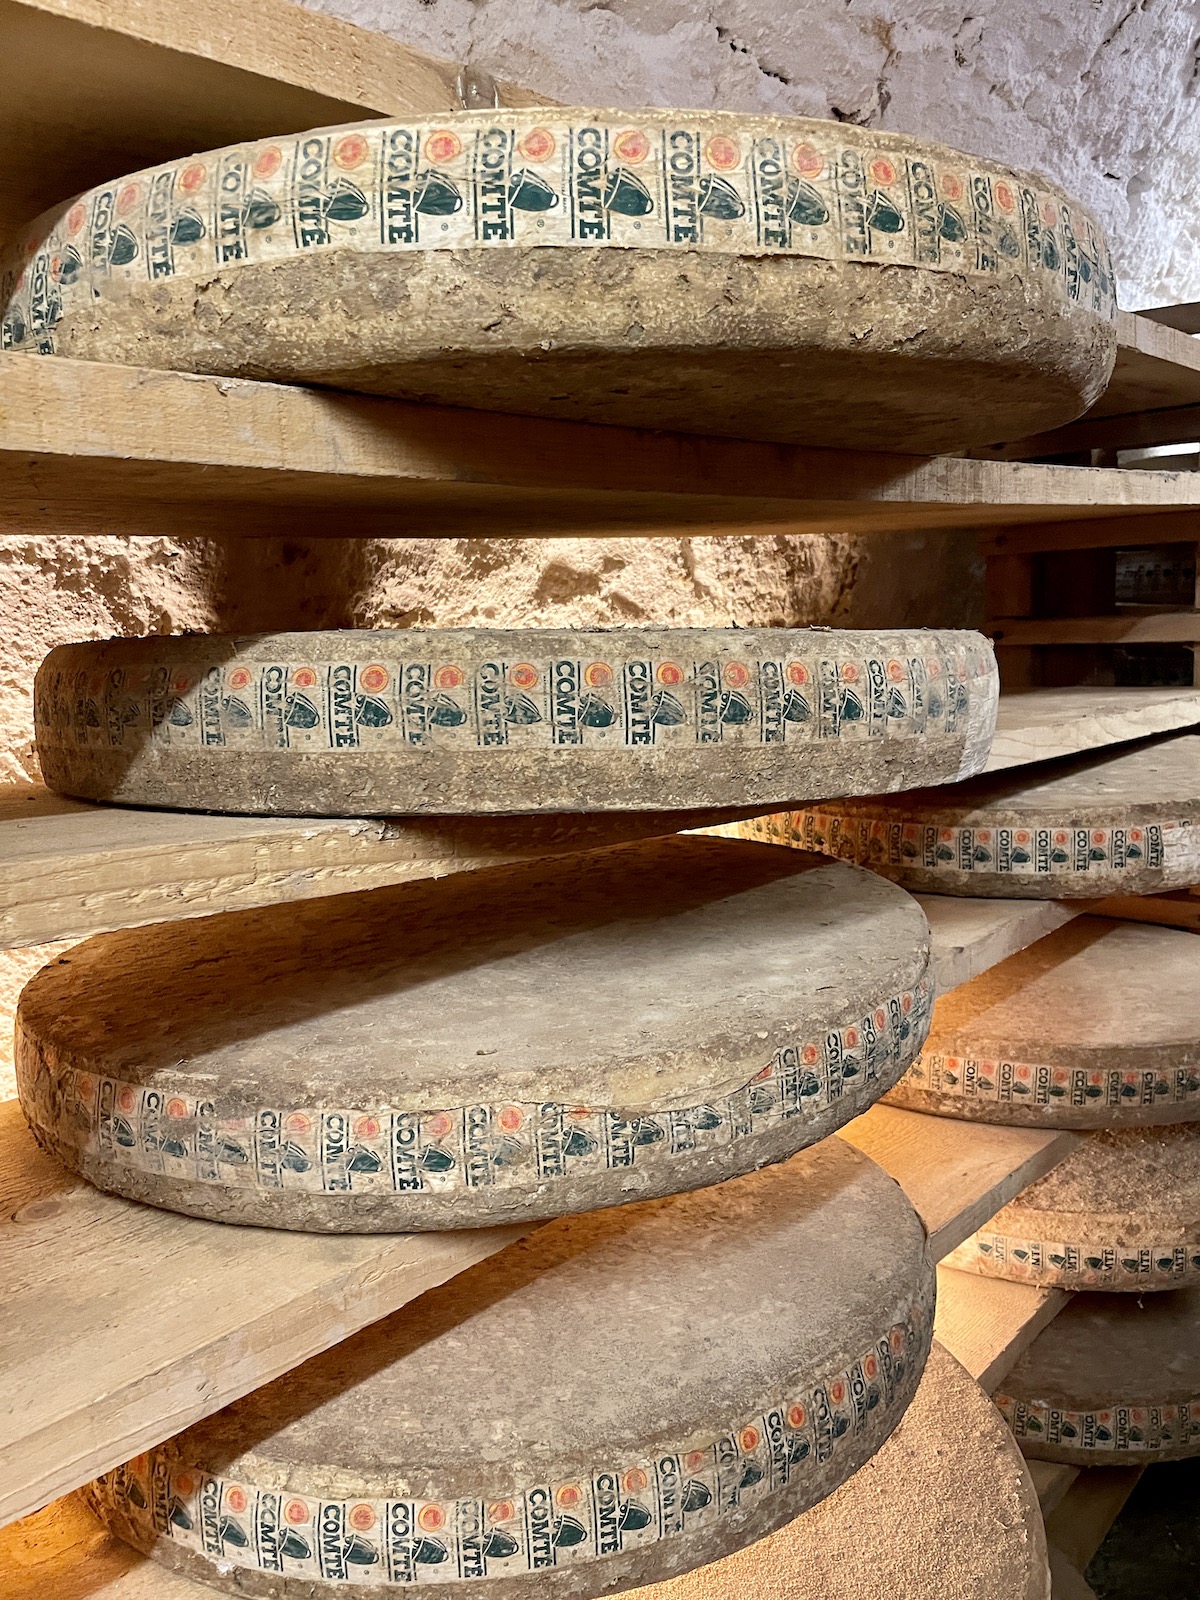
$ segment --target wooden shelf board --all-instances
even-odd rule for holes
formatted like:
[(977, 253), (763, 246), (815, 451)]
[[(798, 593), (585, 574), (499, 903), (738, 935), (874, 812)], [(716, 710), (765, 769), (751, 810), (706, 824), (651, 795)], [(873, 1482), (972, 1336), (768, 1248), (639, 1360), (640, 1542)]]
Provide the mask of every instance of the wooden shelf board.
[[(9, 1291), (0, 1313), (0, 1391), (13, 1398), (0, 1426), (0, 1523), (24, 1516), (339, 1340), (519, 1236), (519, 1228), (444, 1234), (330, 1238), (235, 1227), (182, 1217), (108, 1196), (71, 1177), (37, 1148), (14, 1101), (0, 1105), (0, 1273)], [(880, 1163), (904, 1189), (925, 1222), (936, 1255), (945, 1255), (1020, 1190), (1067, 1155), (1075, 1135), (961, 1124), (876, 1105), (841, 1134)]]
[(924, 910), (933, 934), (933, 970), (936, 992), (942, 993), (967, 981), (1049, 934), (1089, 908), (1089, 902), (1049, 900), (1009, 900), (927, 894), (915, 895)]
[(1079, 1468), (1060, 1463), (1028, 1461), (1027, 1466), (1038, 1496), (1040, 1507), (1045, 1518), (1055, 1509), (1079, 1474)]
[(994, 639), (997, 646), (1068, 645), (1158, 643), (1193, 643), (1200, 640), (1200, 610), (1177, 610), (1132, 616), (1124, 615), (1082, 617), (996, 618), (989, 622), (986, 630)]
[(838, 530), (884, 532), (907, 528), (1041, 522), (1200, 509), (1200, 473), (1150, 473), (814, 449), (474, 412), (271, 384), (11, 353), (0, 355), (0, 532), (99, 532), (118, 524), (133, 534), (287, 534), (297, 536), (658, 533), (695, 528), (741, 534)]
[(871, 1157), (899, 1183), (924, 1221), (935, 1258), (942, 1259), (1020, 1192), (1064, 1159), (1079, 1141), (1076, 1134), (962, 1122), (878, 1104), (846, 1126), (839, 1135)]
[(1048, 1541), (1079, 1572), (1085, 1571), (1138, 1482), (1145, 1467), (1136, 1465), (1092, 1467), (1080, 1471), (1055, 1509), (1045, 1520)]
[(37, 1149), (16, 1102), (0, 1103), (0, 1277), (7, 1291), (0, 1309), (0, 1389), (7, 1401), (0, 1423), (0, 1523), (26, 1514), (289, 1369), (521, 1236), (519, 1227), (429, 1235), (315, 1236), (200, 1221), (107, 1196), (72, 1177)]
[(1044, 551), (1143, 546), (1200, 541), (1200, 515), (1195, 510), (1143, 516), (1088, 518), (1072, 522), (1034, 523), (1013, 526), (980, 536), (979, 547), (983, 557), (1032, 554)]
[(938, 1267), (938, 1288), (934, 1335), (989, 1393), (993, 1393), (1034, 1339), (1065, 1305), (1070, 1296), (1064, 1291), (985, 1277), (943, 1266)]
[(631, 813), (517, 818), (331, 819), (222, 816), (95, 805), (63, 799), (39, 787), (12, 788), (0, 800), (0, 949), (27, 946), (114, 929), (419, 880), (651, 837), (753, 814), (753, 808), (733, 812)]
[(1149, 923), (1200, 932), (1200, 897), (1191, 889), (1156, 894), (1112, 896), (1088, 906), (1088, 910), (1099, 916)]
[[(375, 116), (449, 111), (461, 105), (455, 86), (459, 67), (326, 15), (278, 0), (211, 0), (203, 5), (178, 5), (166, 0), (0, 0), (0, 238), (84, 188), (155, 163), (237, 141), (283, 134)], [(505, 83), (499, 90), (506, 104), (539, 103), (541, 97)]]
[(1001, 696), (997, 730), (986, 770), (995, 771), (1142, 738), (1148, 735), (1180, 729), (1200, 722), (1200, 690), (1192, 688), (1063, 688), (1012, 692)]

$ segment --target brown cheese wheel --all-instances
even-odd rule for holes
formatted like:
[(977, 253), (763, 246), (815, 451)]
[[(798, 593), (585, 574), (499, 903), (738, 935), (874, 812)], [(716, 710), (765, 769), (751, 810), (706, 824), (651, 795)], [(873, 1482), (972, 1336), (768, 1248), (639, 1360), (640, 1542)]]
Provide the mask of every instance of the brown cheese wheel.
[(184, 157), (103, 185), (42, 215), (15, 244), (0, 276), (3, 347), (117, 363), (321, 384), (468, 407), (727, 435), (927, 454), (1041, 431), (1078, 417), (1105, 387), (1115, 354), (1115, 293), (1106, 243), (1092, 216), (1043, 179), (892, 132), (802, 119), (720, 112), (540, 107), (446, 114), (435, 120), (328, 128)]
[(982, 1229), (947, 1258), (947, 1265), (987, 1275), (1069, 1289), (1141, 1292), (1176, 1288), (1187, 1282), (1200, 1282), (1200, 1125), (1157, 1127), (1092, 1132), (1060, 1165), (1009, 1203)]
[(914, 1066), (888, 1098), (895, 1104), (941, 1115), (1013, 1125), (1094, 1129), (1187, 1123), (1200, 1119), (1200, 941), (1190, 932), (1088, 916), (1079, 918), (938, 1000), (926, 1046)]
[(1007, 1378), (996, 1401), (1027, 1457), (1084, 1466), (1135, 1465), (1200, 1455), (1200, 1285), (1145, 1297), (1096, 1293), (1077, 1294), (1038, 1337)]
[(740, 825), (745, 835), (820, 851), (873, 868), (911, 890), (969, 896), (1072, 898), (1171, 890), (1200, 881), (1200, 736), (1184, 735), (1122, 751), (1047, 763), (1019, 773), (980, 777), (954, 786), (921, 789), (893, 797), (837, 801), (804, 811), (760, 818)]
[(653, 1582), (710, 1562), (784, 1525), (843, 1483), (886, 1441), (912, 1397), (929, 1347), (934, 1275), (921, 1223), (896, 1185), (860, 1153), (834, 1138), (788, 1162), (699, 1193), (557, 1221), (95, 1484), (95, 1504), (116, 1532), (167, 1565), (237, 1595), (307, 1600), (359, 1591), (397, 1596), (417, 1581), (430, 1599), (587, 1597)]
[(917, 1600), (1050, 1600), (1050, 1576), (1042, 1518), (1035, 1489), (1009, 1431), (985, 1392), (944, 1348), (935, 1342), (914, 1400), (894, 1434), (874, 1457), (834, 1494), (778, 1532), (710, 1566), (634, 1593), (632, 1600)]
[(17, 1027), (18, 1081), (25, 1111), (42, 1145), (104, 1190), (218, 1220), (323, 1231), (438, 1229), (538, 1218), (709, 1184), (794, 1153), (855, 1117), (896, 1082), (922, 1044), (931, 1007), (928, 924), (915, 900), (871, 874), (825, 859), (738, 840), (683, 836), (438, 881), (99, 935), (39, 972), (21, 995)]
[(396, 630), (227, 637), (195, 635), (80, 644), (56, 648), (39, 669), (35, 690), (36, 733), (42, 771), (51, 789), (83, 798), (189, 810), (304, 815), (579, 812), (764, 805), (789, 797), (885, 790), (977, 772), (986, 759), (995, 723), (998, 682), (992, 646), (976, 633), (641, 628), (614, 630)]

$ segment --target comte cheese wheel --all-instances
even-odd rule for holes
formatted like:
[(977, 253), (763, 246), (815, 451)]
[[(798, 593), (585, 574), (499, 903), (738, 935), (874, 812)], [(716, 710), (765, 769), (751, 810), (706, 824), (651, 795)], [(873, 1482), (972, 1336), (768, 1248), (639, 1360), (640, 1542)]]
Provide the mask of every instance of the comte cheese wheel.
[(1200, 940), (1187, 931), (1083, 916), (938, 1000), (928, 1039), (918, 1061), (888, 1098), (895, 1104), (943, 1115), (1017, 1125), (1097, 1129), (1200, 1121)]
[(635, 1592), (630, 1600), (1050, 1600), (1050, 1578), (1043, 1523), (1034, 1486), (1008, 1429), (986, 1394), (950, 1354), (935, 1341), (918, 1391), (895, 1433), (875, 1456), (835, 1493), (783, 1529), (713, 1565)]
[(988, 1224), (947, 1258), (948, 1265), (992, 1276), (1071, 1289), (1139, 1292), (1177, 1288), (1187, 1282), (1200, 1282), (1200, 1127), (1193, 1124), (1158, 1128), (1134, 1128), (1093, 1133), (1057, 1167), (1003, 1208)]
[(1046, 764), (1019, 773), (977, 778), (951, 787), (922, 789), (883, 799), (840, 800), (817, 808), (742, 823), (743, 834), (831, 854), (873, 868), (912, 890), (989, 897), (1091, 897), (1175, 889), (1200, 881), (1200, 736), (1186, 735), (1117, 752)]
[(892, 132), (799, 119), (694, 111), (540, 108), (456, 114), (438, 121), (336, 127), (204, 153), (107, 183), (42, 215), (8, 257), (0, 297), (5, 347), (110, 362), (311, 383), (493, 410), (729, 435), (922, 453), (1024, 435), (1079, 416), (1105, 386), (1115, 357), (1115, 295), (1106, 243), (1092, 216), (1043, 179)]
[(924, 1039), (930, 1006), (928, 925), (916, 901), (872, 874), (824, 859), (742, 841), (686, 836), (361, 894), (99, 935), (40, 972), (23, 992), (18, 1013), (18, 1078), (25, 1112), (43, 1145), (99, 1186), (129, 1197), (223, 1220), (317, 1230), (374, 1231), (465, 1226), (551, 1215), (709, 1184), (794, 1153), (865, 1109), (900, 1077)]
[(58, 792), (105, 801), (220, 812), (344, 815), (687, 809), (888, 790), (975, 773), (986, 759), (995, 723), (998, 683), (992, 646), (975, 632), (637, 628), (616, 630), (400, 630), (223, 637), (194, 635), (68, 645), (50, 652), (34, 688), (37, 744), (45, 781)]
[(236, 1594), (307, 1600), (357, 1587), (398, 1594), (417, 1581), (433, 1600), (474, 1593), (510, 1600), (592, 1596), (655, 1581), (713, 1560), (780, 1527), (839, 1486), (885, 1442), (913, 1395), (929, 1346), (934, 1276), (921, 1223), (894, 1182), (841, 1140), (830, 1140), (789, 1162), (700, 1193), (557, 1221), (99, 1482), (95, 1499), (116, 1532), (165, 1563)]
[(1011, 1372), (996, 1400), (1026, 1456), (1082, 1466), (1131, 1465), (1200, 1455), (1200, 1285), (1145, 1297), (1096, 1293), (1077, 1294), (1039, 1336)]
[[(914, 1399), (894, 1433), (872, 1459), (831, 1496), (775, 1533), (714, 1564), (632, 1593), (633, 1600), (897, 1600), (1050, 1600), (1046, 1541), (1033, 1483), (1008, 1429), (986, 1395), (946, 1350), (935, 1341)], [(6, 1557), (54, 1600), (84, 1600), (85, 1579), (104, 1587), (86, 1592), (98, 1600), (211, 1600), (212, 1589), (142, 1559), (101, 1527), (77, 1495), (0, 1532), (0, 1570)]]

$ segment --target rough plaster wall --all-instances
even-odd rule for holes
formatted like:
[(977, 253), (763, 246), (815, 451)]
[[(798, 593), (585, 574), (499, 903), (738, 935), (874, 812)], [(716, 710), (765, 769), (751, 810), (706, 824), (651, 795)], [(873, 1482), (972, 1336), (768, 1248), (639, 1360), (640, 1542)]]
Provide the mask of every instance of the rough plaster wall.
[(552, 0), (306, 0), (309, 4), (456, 60), (467, 60), (570, 103), (712, 107), (808, 115), (900, 130), (1043, 171), (1092, 204), (1109, 224), (1126, 308), (1200, 298), (1200, 133), (1198, 106), (1200, 7), (1196, 0), (955, 0)]

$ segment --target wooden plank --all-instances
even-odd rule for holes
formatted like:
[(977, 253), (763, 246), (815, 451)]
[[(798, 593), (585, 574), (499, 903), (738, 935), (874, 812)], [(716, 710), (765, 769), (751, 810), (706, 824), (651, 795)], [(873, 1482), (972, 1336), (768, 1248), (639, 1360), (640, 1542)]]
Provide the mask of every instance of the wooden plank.
[(1099, 1600), (1082, 1575), (1054, 1545), (1048, 1545), (1048, 1554), (1051, 1577), (1051, 1600)]
[(1113, 896), (1088, 905), (1087, 909), (1097, 915), (1179, 928), (1200, 933), (1200, 901), (1195, 890), (1185, 890), (1159, 894)]
[(458, 410), (292, 387), (10, 353), (0, 355), (0, 532), (101, 532), (117, 524), (133, 534), (287, 534), (297, 537), (498, 534), (651, 533), (694, 528), (739, 533), (852, 529), (862, 532), (1112, 516), (1200, 506), (1200, 473), (1145, 473), (814, 449), (560, 422)]
[(0, 1389), (7, 1401), (0, 1418), (0, 1523), (23, 1516), (296, 1365), (520, 1237), (520, 1227), (422, 1235), (316, 1236), (203, 1222), (110, 1197), (73, 1178), (36, 1148), (16, 1102), (0, 1103), (0, 1278), (7, 1291), (0, 1309)]
[(1084, 910), (1086, 903), (1049, 900), (1006, 900), (923, 894), (915, 896), (924, 910), (933, 934), (933, 975), (938, 994), (962, 984), (1058, 928)]
[(1046, 1520), (1046, 1533), (1049, 1541), (1078, 1572), (1086, 1569), (1131, 1494), (1144, 1470), (1142, 1466), (1105, 1466), (1083, 1469), (1078, 1475), (1057, 1507)]
[(870, 1156), (901, 1185), (925, 1223), (934, 1257), (940, 1260), (991, 1217), (1013, 1197), (1060, 1162), (1078, 1142), (1077, 1134), (960, 1122), (877, 1104), (837, 1134)]
[[(387, 37), (281, 0), (256, 0), (252, 8), (233, 0), (209, 0), (205, 5), (179, 5), (167, 0), (0, 0), (0, 237), (84, 188), (160, 161), (240, 140), (285, 134), (371, 116), (447, 111), (461, 106), (458, 64), (433, 58)], [(504, 104), (540, 103), (542, 97), (503, 83), (497, 90)]]
[(1108, 451), (1143, 448), (1200, 440), (1200, 405), (1183, 405), (1117, 415), (1089, 417), (1057, 429), (1028, 437), (1005, 447), (1002, 458), (1013, 460), (1063, 456), (1096, 449)]
[(1088, 414), (1089, 419), (1200, 403), (1200, 343), (1174, 328), (1134, 314), (1120, 312), (1117, 319), (1118, 352), (1113, 374), (1105, 391)]
[(1065, 1291), (986, 1277), (942, 1266), (938, 1267), (938, 1288), (934, 1330), (935, 1336), (990, 1394), (994, 1391), (1041, 1330), (1060, 1312), (1069, 1297)]
[(1200, 613), (1191, 609), (1136, 615), (1126, 613), (1110, 616), (1038, 618), (996, 618), (985, 626), (997, 646), (1116, 644), (1177, 642), (1192, 643), (1200, 640)]
[(996, 733), (986, 770), (991, 771), (1082, 752), (1200, 723), (1200, 692), (1193, 688), (1080, 688), (1025, 690), (1002, 695)]
[(1153, 308), (1146, 308), (1138, 311), (1136, 315), (1165, 326), (1171, 327), (1189, 335), (1200, 334), (1200, 301), (1194, 301)]
[[(1095, 548), (1132, 547), (1195, 542), (1200, 536), (1200, 515), (1193, 511), (1152, 513), (1142, 516), (1087, 518), (1072, 522), (1018, 525), (980, 535), (979, 552), (987, 558), (1026, 555), (1039, 552)], [(1022, 608), (1013, 606), (1008, 614), (1021, 614)]]
[(0, 1600), (212, 1600), (214, 1590), (152, 1562), (109, 1533), (78, 1496), (72, 1495), (0, 1530)]
[(1048, 1516), (1061, 1501), (1081, 1469), (1061, 1463), (1030, 1461), (1026, 1463), (1037, 1493), (1043, 1517)]
[(11, 787), (0, 800), (0, 949), (39, 944), (106, 930), (413, 881), (665, 834), (753, 812), (620, 813), (538, 818), (303, 819), (234, 817), (101, 806), (61, 799), (41, 787)]

